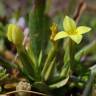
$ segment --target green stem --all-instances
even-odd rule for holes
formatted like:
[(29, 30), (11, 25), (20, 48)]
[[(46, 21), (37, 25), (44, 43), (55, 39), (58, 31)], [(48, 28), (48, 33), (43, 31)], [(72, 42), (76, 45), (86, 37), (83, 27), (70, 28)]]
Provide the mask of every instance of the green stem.
[(70, 63), (72, 66), (73, 68), (74, 66), (74, 61), (75, 63), (74, 56), (76, 51), (75, 46), (75, 44), (71, 39), (69, 44), (70, 48)]
[[(67, 51), (68, 49), (69, 53), (68, 51), (69, 57), (69, 61), (68, 61), (70, 64), (70, 68), (71, 66), (72, 71), (74, 71), (75, 66), (74, 62), (75, 64), (74, 56), (76, 51), (75, 47), (75, 43), (70, 39), (68, 38), (65, 42), (64, 48), (65, 47), (66, 48), (65, 51)], [(67, 46), (69, 47), (66, 47)]]

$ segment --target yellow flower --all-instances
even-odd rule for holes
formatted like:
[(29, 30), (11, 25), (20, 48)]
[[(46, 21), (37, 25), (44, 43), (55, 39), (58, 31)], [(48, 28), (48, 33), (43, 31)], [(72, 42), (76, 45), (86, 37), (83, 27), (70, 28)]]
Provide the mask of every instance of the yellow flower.
[(64, 31), (58, 32), (54, 38), (54, 40), (62, 39), (63, 38), (68, 37), (72, 39), (72, 40), (78, 44), (81, 42), (82, 38), (82, 34), (89, 32), (91, 29), (90, 27), (82, 26), (76, 27), (76, 24), (74, 20), (67, 16), (65, 16), (63, 23), (63, 25)]
[(7, 34), (8, 40), (12, 42), (16, 45), (18, 45), (22, 44), (23, 38), (23, 33), (21, 28), (15, 24), (9, 24), (8, 26), (8, 30)]

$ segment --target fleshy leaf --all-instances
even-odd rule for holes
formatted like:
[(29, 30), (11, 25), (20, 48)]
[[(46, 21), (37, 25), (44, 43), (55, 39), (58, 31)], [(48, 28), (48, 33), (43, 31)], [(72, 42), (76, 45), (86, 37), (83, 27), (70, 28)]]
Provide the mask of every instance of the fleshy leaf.
[(75, 29), (76, 31), (76, 24), (74, 20), (67, 16), (65, 16), (63, 23), (64, 31), (68, 32), (72, 32), (73, 30), (73, 33)]
[(56, 63), (55, 62), (55, 58), (54, 58), (51, 63), (49, 67), (47, 68), (44, 78), (46, 82), (49, 78), (49, 76), (50, 78), (53, 73), (54, 68)]
[(60, 32), (58, 32), (55, 37), (54, 40), (56, 40), (64, 38), (68, 36), (68, 34), (66, 32), (62, 31)]
[(42, 60), (43, 54), (42, 55), (42, 51), (41, 49), (38, 59), (38, 66), (40, 66)]
[(62, 87), (68, 82), (69, 78), (69, 76), (64, 79), (60, 81), (49, 86), (51, 88), (58, 88)]
[(82, 35), (70, 35), (69, 37), (75, 42), (78, 44), (80, 43), (82, 39)]
[(75, 56), (75, 60), (77, 60), (77, 61), (81, 59), (82, 56), (85, 56), (91, 53), (94, 53), (96, 49), (96, 41), (94, 39), (94, 41), (84, 47), (78, 52), (77, 52)]
[(77, 28), (77, 31), (79, 34), (83, 34), (88, 32), (92, 29), (90, 28), (91, 27), (81, 26)]

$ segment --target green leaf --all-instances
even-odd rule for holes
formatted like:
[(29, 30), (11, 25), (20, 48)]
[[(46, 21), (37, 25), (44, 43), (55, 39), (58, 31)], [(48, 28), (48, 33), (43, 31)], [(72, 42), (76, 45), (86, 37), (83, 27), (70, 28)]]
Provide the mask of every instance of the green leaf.
[(21, 71), (21, 75), (22, 74), (31, 82), (35, 81), (34, 80), (34, 79), (28, 72), (25, 68), (20, 68), (19, 66), (19, 70)]
[(90, 67), (91, 73), (92, 75), (93, 73), (96, 77), (96, 64)]
[(54, 58), (47, 69), (46, 68), (46, 73), (44, 75), (44, 80), (47, 81), (53, 74), (55, 67), (55, 63), (56, 65), (55, 60), (57, 59)]
[(43, 53), (42, 55), (42, 51), (41, 49), (38, 59), (38, 64), (39, 68), (42, 60)]
[(69, 76), (64, 79), (54, 84), (49, 85), (50, 88), (59, 88), (64, 86), (64, 84), (65, 86), (69, 79)]
[(19, 57), (22, 63), (23, 67), (26, 71), (28, 73), (29, 73), (30, 76), (35, 77), (35, 67), (31, 59), (30, 58), (30, 57), (27, 52), (25, 48), (22, 46), (20, 47), (19, 45), (17, 49), (19, 56)]
[(96, 51), (96, 40), (94, 40), (94, 41), (84, 47), (78, 52), (75, 54), (75, 60), (78, 60), (76, 61), (80, 60), (81, 57), (87, 55), (88, 54)]
[(8, 73), (7, 75), (6, 69), (2, 68), (1, 70), (0, 68), (0, 81), (4, 80), (5, 79), (10, 75)]
[(0, 70), (0, 78), (6, 74), (6, 70)]
[(0, 77), (0, 81), (5, 79), (10, 75), (6, 74), (4, 76)]
[(67, 64), (63, 66), (60, 74), (60, 79), (62, 77), (66, 77), (70, 75), (70, 64), (67, 63)]
[[(49, 94), (50, 91), (50, 90), (48, 86), (49, 85), (45, 85), (47, 84), (43, 82), (34, 82), (32, 85), (33, 89), (35, 87), (37, 89), (41, 92), (44, 93)], [(49, 96), (51, 95), (47, 95)]]
[[(30, 31), (29, 34), (30, 32), (31, 43), (35, 54), (38, 56), (39, 53), (42, 48), (42, 50), (43, 51), (44, 53), (47, 46), (49, 38), (50, 34), (49, 36), (50, 32), (50, 28), (49, 30), (50, 26), (50, 21), (51, 21), (49, 17), (45, 15), (43, 15), (45, 14), (40, 12), (43, 10), (41, 10), (44, 5), (39, 3), (39, 5), (36, 5), (39, 7), (35, 7), (33, 12), (30, 12), (29, 23), (29, 27)], [(34, 0), (37, 2), (39, 1)], [(43, 2), (42, 0), (41, 3)]]
[(57, 52), (57, 46), (55, 46), (51, 48), (49, 53), (48, 54), (48, 55), (45, 62), (41, 75), (42, 75), (42, 78), (46, 72), (47, 69), (50, 65), (50, 63), (55, 56)]
[(37, 64), (35, 55), (34, 54), (33, 50), (31, 45), (30, 45), (27, 52), (30, 57), (30, 59), (31, 59), (33, 64), (36, 65)]

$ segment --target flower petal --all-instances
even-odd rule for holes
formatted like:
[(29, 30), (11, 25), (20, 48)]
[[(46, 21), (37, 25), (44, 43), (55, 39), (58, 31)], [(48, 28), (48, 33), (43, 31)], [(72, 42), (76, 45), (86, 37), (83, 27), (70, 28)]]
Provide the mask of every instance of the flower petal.
[(69, 37), (75, 42), (78, 44), (80, 43), (82, 39), (82, 35), (70, 35)]
[(67, 16), (65, 16), (63, 23), (64, 30), (67, 32), (70, 32), (68, 31), (72, 32), (73, 30), (73, 33), (75, 29), (76, 31), (76, 24), (74, 20)]
[(92, 29), (90, 27), (82, 26), (79, 27), (75, 30), (79, 33), (77, 34), (83, 34), (88, 32)]
[(68, 34), (66, 32), (62, 31), (60, 32), (58, 32), (55, 37), (54, 40), (56, 40), (64, 38), (68, 36)]

